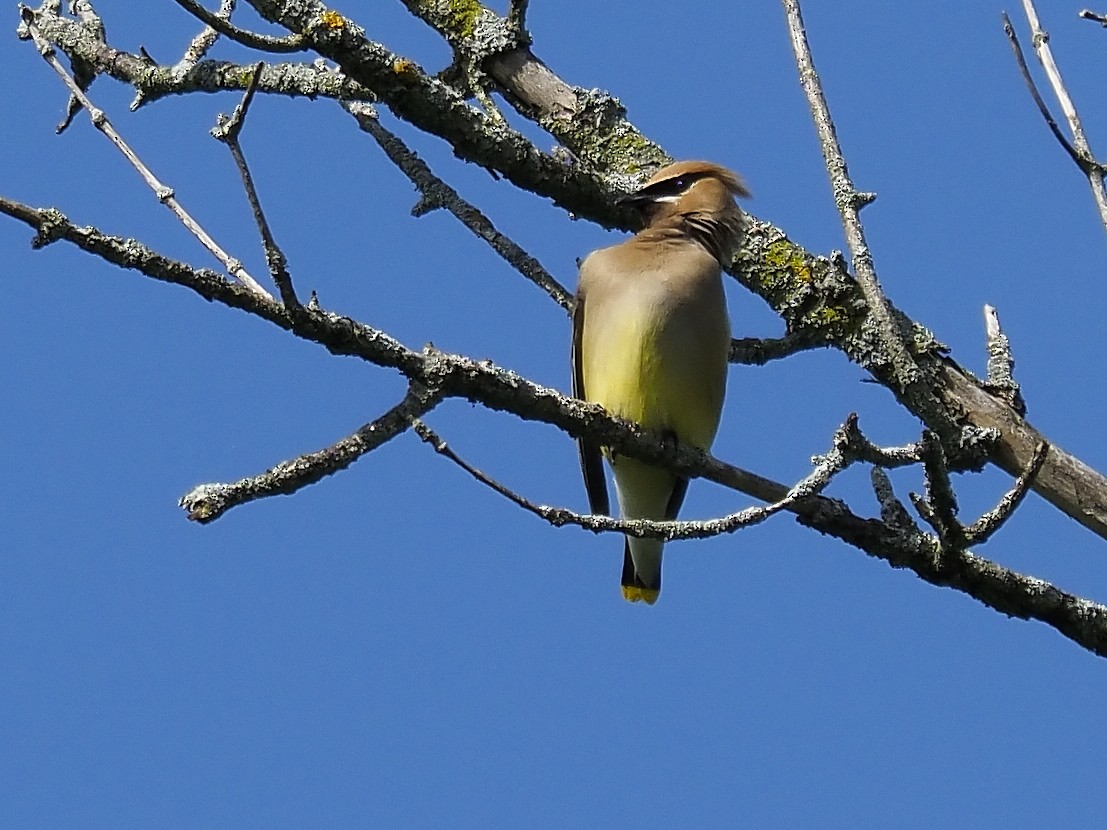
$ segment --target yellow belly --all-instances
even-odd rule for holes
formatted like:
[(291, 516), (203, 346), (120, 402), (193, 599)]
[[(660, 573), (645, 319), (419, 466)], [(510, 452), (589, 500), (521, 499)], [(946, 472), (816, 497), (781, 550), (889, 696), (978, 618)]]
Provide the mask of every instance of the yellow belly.
[(677, 339), (672, 326), (667, 327), (649, 314), (635, 314), (631, 308), (627, 314), (606, 321), (602, 332), (595, 334), (587, 331), (583, 352), (586, 399), (600, 404), (612, 413), (652, 429), (675, 432), (678, 439), (705, 449), (709, 448), (717, 430), (725, 380), (726, 356), (729, 340), (723, 316), (721, 325), (708, 325), (705, 330), (681, 330), (685, 336)]

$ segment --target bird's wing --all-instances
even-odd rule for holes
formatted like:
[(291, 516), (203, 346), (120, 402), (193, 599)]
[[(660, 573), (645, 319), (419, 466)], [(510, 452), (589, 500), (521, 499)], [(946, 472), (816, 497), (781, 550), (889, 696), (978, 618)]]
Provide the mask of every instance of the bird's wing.
[[(610, 515), (610, 504), (606, 484), (601, 451), (598, 443), (581, 437), (578, 441), (578, 448), (581, 468), (591, 511), (595, 515)], [(581, 352), (584, 321), (585, 298), (582, 292), (576, 298), (572, 324), (572, 395), (579, 399), (586, 399), (583, 378), (583, 361)]]

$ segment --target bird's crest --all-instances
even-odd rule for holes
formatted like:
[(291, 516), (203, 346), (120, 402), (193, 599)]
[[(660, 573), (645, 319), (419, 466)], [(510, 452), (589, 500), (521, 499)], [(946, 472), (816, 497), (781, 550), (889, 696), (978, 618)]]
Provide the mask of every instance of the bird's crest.
[(747, 197), (751, 195), (738, 175), (726, 168), (711, 162), (696, 160), (688, 160), (673, 163), (662, 168), (653, 175), (639, 193), (652, 189), (656, 186), (679, 193), (684, 191), (696, 181), (705, 178), (713, 178), (722, 183), (734, 197)]

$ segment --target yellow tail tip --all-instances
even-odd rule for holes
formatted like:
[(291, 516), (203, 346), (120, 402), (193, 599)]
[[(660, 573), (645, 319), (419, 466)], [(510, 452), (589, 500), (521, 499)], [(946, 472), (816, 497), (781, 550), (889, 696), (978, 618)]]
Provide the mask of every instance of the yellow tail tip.
[(644, 602), (652, 606), (656, 602), (659, 596), (659, 590), (632, 585), (622, 585), (622, 591), (624, 599), (630, 602)]

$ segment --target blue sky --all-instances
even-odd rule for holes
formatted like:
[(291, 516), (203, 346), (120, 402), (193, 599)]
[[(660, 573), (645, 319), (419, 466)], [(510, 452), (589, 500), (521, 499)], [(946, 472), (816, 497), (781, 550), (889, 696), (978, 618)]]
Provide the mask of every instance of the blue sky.
[[(407, 435), (305, 492), (239, 508), (207, 528), (188, 523), (175, 500), (197, 483), (234, 480), (338, 439), (398, 401), (400, 377), (291, 338), (264, 322), (100, 263), (62, 244), (34, 253), (24, 226), (0, 220), (5, 473), (0, 479), (0, 825), (11, 827), (461, 826), (654, 827), (1068, 826), (1102, 820), (1107, 665), (1041, 624), (1015, 621), (778, 517), (737, 535), (668, 548), (665, 595), (653, 609), (627, 605), (619, 596), (620, 539), (547, 526), (503, 501)], [(1018, 77), (993, 4), (947, 2), (920, 9), (872, 0), (806, 8), (807, 29), (857, 186), (880, 193), (864, 214), (877, 267), (892, 301), (936, 332), (965, 367), (984, 370), (982, 304), (996, 305), (1013, 343), (1031, 420), (1050, 438), (1099, 470), (1107, 469), (1103, 437), (1104, 237), (1084, 181), (1045, 129)], [(425, 343), (487, 359), (567, 392), (568, 319), (444, 212), (412, 219), (413, 190), (344, 113), (324, 102), (258, 99), (242, 139), (300, 291), (417, 346)], [(777, 3), (623, 4), (600, 15), (596, 3), (534, 0), (529, 17), (537, 54), (567, 81), (620, 96), (635, 124), (675, 156), (711, 158), (742, 171), (756, 197), (747, 206), (814, 252), (844, 245)], [(0, 102), (0, 193), (145, 242), (195, 265), (214, 265), (84, 118), (55, 138), (66, 95), (31, 46), (16, 40), (14, 3), (0, 48), (5, 93)], [(874, 440), (905, 444), (918, 427), (839, 353), (826, 350), (761, 368), (734, 366), (716, 454), (779, 481), (797, 480), (851, 410)], [(91, 92), (139, 153), (218, 240), (259, 276), (266, 271), (228, 153), (206, 133), (235, 96), (172, 98), (130, 114), (128, 89), (101, 78)], [(586, 509), (573, 443), (555, 430), (450, 401), (427, 419), (467, 459), (537, 501)], [(457, 161), (439, 140), (399, 129), (441, 175), (571, 287), (577, 256), (619, 239)], [(1107, 599), (1104, 543), (1033, 496), (981, 554), (1095, 600)], [(1049, 3), (1044, 23), (1094, 145), (1107, 133), (1107, 112), (1098, 106), (1106, 32), (1075, 17), (1079, 5)], [(197, 27), (169, 0), (144, 4), (99, 0), (114, 45), (174, 62)], [(397, 4), (383, 3), (358, 19), (372, 36), (434, 70), (448, 62), (447, 48)], [(736, 336), (776, 336), (780, 321), (734, 282), (727, 286)], [(957, 480), (964, 517), (976, 517), (1010, 485), (992, 470)], [(744, 506), (741, 496), (695, 481), (684, 515), (709, 518)], [(873, 512), (864, 472), (850, 471), (830, 492)], [(921, 486), (915, 472), (896, 474), (900, 494)], [(240, 51), (221, 43), (214, 56), (245, 61)]]

